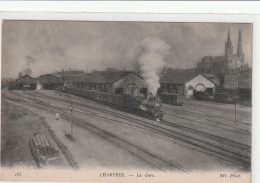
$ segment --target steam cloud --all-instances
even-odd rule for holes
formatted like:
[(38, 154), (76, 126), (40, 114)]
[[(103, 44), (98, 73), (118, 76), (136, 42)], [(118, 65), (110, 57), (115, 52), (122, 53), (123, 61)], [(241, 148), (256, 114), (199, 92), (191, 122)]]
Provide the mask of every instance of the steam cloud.
[(159, 74), (162, 70), (165, 65), (165, 63), (164, 59), (169, 53), (170, 48), (171, 48), (167, 43), (162, 40), (158, 38), (152, 38), (148, 37), (141, 42), (141, 47), (143, 48), (144, 52), (138, 59), (138, 63), (140, 67), (141, 73), (141, 75), (145, 81), (148, 86), (148, 91), (152, 93), (154, 95), (156, 95), (157, 91), (160, 86), (159, 81)]
[(32, 73), (31, 64), (35, 63), (34, 59), (30, 56), (26, 56), (25, 58), (26, 62), (26, 66), (24, 70), (21, 72), (19, 72), (18, 77), (20, 77), (26, 75), (31, 75)]

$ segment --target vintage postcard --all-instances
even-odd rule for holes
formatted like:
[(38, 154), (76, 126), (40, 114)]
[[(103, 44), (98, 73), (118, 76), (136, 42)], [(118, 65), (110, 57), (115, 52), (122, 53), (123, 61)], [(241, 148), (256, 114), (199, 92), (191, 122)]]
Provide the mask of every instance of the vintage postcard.
[(238, 182), (249, 183), (251, 179), (252, 93), (253, 23), (225, 22), (174, 22), (80, 21), (58, 20), (8, 20), (2, 21), (1, 119), (1, 179), (7, 181), (76, 181), (99, 182)]

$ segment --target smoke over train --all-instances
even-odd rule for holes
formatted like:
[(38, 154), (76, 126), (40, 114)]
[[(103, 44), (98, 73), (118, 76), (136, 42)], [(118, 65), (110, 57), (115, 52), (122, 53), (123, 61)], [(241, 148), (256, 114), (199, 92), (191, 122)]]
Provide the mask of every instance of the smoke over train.
[(158, 38), (152, 38), (148, 37), (141, 42), (141, 49), (143, 50), (143, 54), (139, 57), (138, 62), (138, 64), (140, 68), (140, 73), (146, 83), (148, 87), (148, 91), (154, 95), (155, 96), (156, 96), (158, 88), (160, 87), (159, 78), (160, 80), (159, 75), (163, 69), (165, 65), (165, 63), (164, 58), (169, 54), (170, 46), (162, 40)]
[[(146, 95), (135, 95), (127, 93), (123, 93), (119, 95), (115, 93), (102, 92), (98, 91), (88, 90), (77, 88), (65, 88), (65, 92), (67, 92), (98, 101), (107, 104), (112, 105), (125, 111), (138, 114), (146, 117), (152, 119), (159, 121), (163, 118), (164, 112), (160, 109), (162, 109), (162, 103), (157, 95), (157, 91), (160, 86), (159, 79), (159, 75), (162, 71), (165, 66), (164, 58), (169, 54), (170, 46), (162, 40), (158, 38), (153, 38), (149, 37), (141, 41), (140, 45), (141, 55), (138, 60), (139, 73), (146, 85), (147, 89)], [(129, 84), (132, 86), (134, 84)]]

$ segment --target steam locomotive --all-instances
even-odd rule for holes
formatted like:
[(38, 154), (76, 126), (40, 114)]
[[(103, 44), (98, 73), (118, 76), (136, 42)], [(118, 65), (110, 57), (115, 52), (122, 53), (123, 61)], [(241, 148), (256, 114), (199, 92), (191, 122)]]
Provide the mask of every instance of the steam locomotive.
[(154, 119), (157, 121), (163, 120), (162, 119), (164, 114), (162, 110), (161, 111), (162, 106), (161, 102), (159, 98), (151, 94), (147, 96), (149, 97), (134, 97), (130, 95), (124, 95), (124, 99), (123, 103), (124, 107), (127, 111), (133, 112), (146, 117), (150, 119)]
[(156, 96), (154, 96), (151, 94), (146, 97), (127, 95), (109, 94), (111, 93), (101, 92), (95, 91), (82, 89), (69, 87), (64, 87), (60, 88), (61, 91), (75, 95), (89, 99), (94, 100), (98, 102), (103, 103), (107, 105), (110, 105), (121, 110), (125, 111), (139, 115), (144, 116), (150, 119), (153, 119), (157, 121), (162, 120), (164, 114), (165, 113), (161, 110), (162, 106), (160, 99)]

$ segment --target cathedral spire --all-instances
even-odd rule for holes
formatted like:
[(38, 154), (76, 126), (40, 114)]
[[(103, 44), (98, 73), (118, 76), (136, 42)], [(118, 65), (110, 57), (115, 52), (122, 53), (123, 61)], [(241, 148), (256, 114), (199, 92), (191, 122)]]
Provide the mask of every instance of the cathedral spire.
[(228, 35), (227, 40), (225, 44), (225, 56), (226, 58), (230, 58), (233, 57), (233, 47), (230, 37), (230, 27), (229, 25), (228, 31)]
[(236, 56), (239, 57), (244, 57), (243, 49), (242, 48), (242, 32), (240, 28), (238, 38), (238, 44)]
[(242, 41), (242, 36), (241, 29), (239, 29), (239, 32), (238, 41)]
[(229, 25), (228, 31), (228, 35), (227, 40), (230, 41), (230, 27)]

